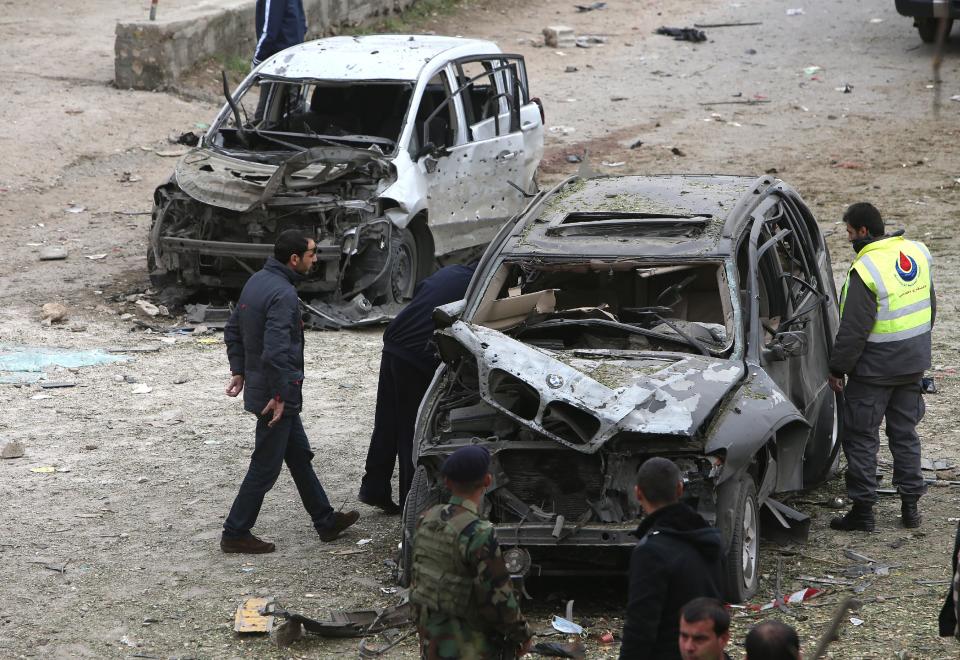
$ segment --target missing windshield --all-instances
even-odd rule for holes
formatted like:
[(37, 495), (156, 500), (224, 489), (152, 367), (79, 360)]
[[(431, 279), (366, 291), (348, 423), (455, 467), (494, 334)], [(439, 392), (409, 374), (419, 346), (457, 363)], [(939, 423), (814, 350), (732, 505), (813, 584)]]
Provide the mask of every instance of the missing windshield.
[[(239, 112), (227, 114), (217, 133), (216, 145), (225, 149), (241, 149), (249, 151), (292, 152), (332, 143), (362, 148), (375, 147), (385, 154), (395, 150), (412, 95), (413, 83), (363, 81), (349, 84), (315, 81), (284, 81), (260, 78), (239, 93), (235, 103)], [(237, 125), (237, 114), (242, 125)]]

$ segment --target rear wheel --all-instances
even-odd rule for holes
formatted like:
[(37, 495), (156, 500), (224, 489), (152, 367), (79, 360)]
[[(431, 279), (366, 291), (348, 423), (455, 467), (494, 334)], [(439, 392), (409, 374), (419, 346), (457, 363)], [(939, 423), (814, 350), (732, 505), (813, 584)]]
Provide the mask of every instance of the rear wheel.
[(729, 539), (723, 563), (723, 570), (721, 590), (728, 601), (738, 603), (748, 600), (756, 594), (758, 588), (760, 563), (759, 548), (760, 529), (759, 512), (755, 483), (749, 474), (744, 474), (735, 483), (727, 484), (718, 498), (718, 511), (729, 511), (730, 515), (721, 518), (721, 525), (730, 524), (730, 529), (721, 529), (724, 539)]
[(400, 554), (400, 560), (398, 564), (398, 583), (404, 587), (409, 587), (411, 578), (413, 542), (417, 521), (422, 513), (439, 502), (439, 493), (437, 489), (430, 481), (425, 467), (421, 465), (416, 468), (409, 491), (406, 497), (401, 521), (402, 535)]

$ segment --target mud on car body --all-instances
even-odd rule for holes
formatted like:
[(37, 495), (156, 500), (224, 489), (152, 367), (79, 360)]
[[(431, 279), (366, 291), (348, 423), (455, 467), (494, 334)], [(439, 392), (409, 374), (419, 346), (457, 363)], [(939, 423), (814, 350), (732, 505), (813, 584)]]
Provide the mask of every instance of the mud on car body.
[(484, 511), (495, 524), (510, 570), (517, 574), (606, 574), (622, 570), (621, 559), (637, 540), (631, 534), (641, 513), (633, 493), (637, 468), (650, 456), (666, 456), (681, 466), (689, 503), (724, 532), (726, 596), (740, 602), (758, 588), (760, 510), (789, 524), (792, 511), (773, 499), (773, 495), (806, 488), (824, 479), (837, 462), (838, 419), (835, 395), (827, 386), (828, 353), (839, 322), (829, 254), (814, 217), (795, 191), (778, 179), (718, 176), (666, 176), (571, 179), (537, 198), (516, 221), (504, 227), (485, 253), (464, 301), (438, 308), (437, 345), (443, 361), (422, 403), (415, 435), (416, 474), (405, 508), (401, 576), (403, 580), (417, 513), (445, 496), (438, 467), (448, 454), (467, 443), (489, 447), (494, 481), (484, 500)]
[(536, 187), (533, 179), (543, 151), (543, 115), (538, 101), (530, 98), (523, 57), (501, 53), (493, 42), (433, 36), (381, 35), (322, 39), (286, 49), (258, 66), (228, 99), (199, 145), (179, 161), (172, 179), (156, 190), (147, 266), (154, 284), (237, 289), (270, 253), (277, 233), (298, 227), (317, 240), (318, 265), (299, 289), (344, 326), (369, 317), (371, 304), (401, 303), (434, 267), (437, 258), (453, 260), (479, 253), (504, 222), (521, 210)]

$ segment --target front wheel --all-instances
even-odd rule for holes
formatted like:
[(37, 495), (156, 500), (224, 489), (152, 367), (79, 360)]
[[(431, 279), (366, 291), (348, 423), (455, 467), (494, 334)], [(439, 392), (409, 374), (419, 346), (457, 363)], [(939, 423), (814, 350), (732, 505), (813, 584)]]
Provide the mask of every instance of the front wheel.
[(400, 553), (400, 560), (398, 564), (398, 582), (403, 587), (409, 587), (412, 573), (413, 549), (413, 540), (417, 522), (421, 514), (431, 507), (439, 502), (439, 494), (436, 487), (431, 484), (425, 467), (421, 465), (416, 468), (409, 491), (405, 500), (401, 521), (401, 529), (402, 535)]
[(725, 598), (732, 603), (739, 603), (748, 600), (756, 594), (758, 588), (760, 563), (759, 546), (760, 531), (759, 510), (755, 483), (749, 474), (745, 474), (725, 488), (718, 499), (718, 511), (730, 511), (730, 515), (721, 518), (721, 525), (730, 524), (730, 529), (721, 529), (724, 539), (730, 538), (726, 554), (723, 560), (723, 569), (721, 589)]
[(419, 280), (419, 271), (420, 255), (418, 242), (412, 231), (408, 229), (400, 229), (393, 242), (389, 272), (389, 296), (393, 302), (401, 303), (412, 298), (416, 285)]
[[(915, 23), (922, 41), (925, 43), (932, 43), (936, 42), (939, 28), (939, 19), (930, 17), (915, 17)], [(946, 27), (945, 38), (948, 40), (953, 21), (952, 19), (946, 19)]]

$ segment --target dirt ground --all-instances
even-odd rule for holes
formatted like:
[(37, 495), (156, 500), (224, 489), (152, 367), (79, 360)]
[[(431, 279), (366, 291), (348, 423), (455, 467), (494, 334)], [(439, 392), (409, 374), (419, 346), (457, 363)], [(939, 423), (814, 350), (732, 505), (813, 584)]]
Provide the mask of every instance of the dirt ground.
[[(309, 334), (304, 418), (322, 480), (335, 506), (359, 507), (363, 518), (340, 541), (320, 544), (285, 474), (268, 497), (256, 530), (279, 545), (276, 554), (258, 557), (224, 556), (217, 547), (220, 526), (245, 469), (253, 440), (253, 420), (222, 393), (228, 372), (220, 335), (193, 337), (143, 331), (134, 298), (149, 295), (144, 261), (152, 190), (173, 171), (168, 136), (210, 121), (217, 106), (188, 95), (122, 91), (111, 87), (114, 21), (143, 15), (146, 3), (88, 0), (80, 5), (0, 1), (0, 77), (8, 100), (0, 113), (0, 346), (150, 349), (114, 365), (47, 372), (50, 380), (76, 383), (69, 389), (0, 385), (0, 443), (18, 439), (26, 448), (22, 459), (0, 460), (0, 657), (314, 658), (356, 654), (356, 641), (306, 640), (280, 653), (264, 637), (238, 638), (231, 630), (236, 603), (251, 595), (273, 596), (288, 609), (318, 616), (328, 609), (381, 606), (394, 602), (389, 564), (399, 540), (398, 521), (355, 502), (373, 415), (381, 331)], [(957, 389), (960, 364), (956, 222), (960, 203), (958, 136), (960, 37), (947, 49), (938, 117), (934, 113), (930, 47), (922, 45), (909, 19), (897, 16), (891, 3), (755, 0), (672, 3), (660, 0), (611, 0), (605, 9), (578, 14), (572, 2), (475, 3), (422, 27), (425, 31), (491, 38), (527, 58), (533, 94), (543, 98), (549, 130), (541, 180), (551, 182), (576, 169), (565, 157), (587, 151), (593, 168), (608, 173), (686, 172), (775, 173), (801, 191), (828, 235), (839, 280), (852, 258), (838, 220), (850, 201), (873, 200), (893, 226), (928, 244), (934, 256), (940, 304), (934, 339), (934, 375), (941, 393), (927, 397), (923, 456), (960, 466)], [(957, 658), (958, 642), (936, 637), (936, 618), (945, 588), (960, 495), (945, 479), (957, 479), (949, 468), (921, 502), (925, 521), (918, 531), (900, 529), (896, 497), (880, 501), (877, 533), (836, 534), (826, 526), (834, 511), (819, 504), (844, 493), (841, 478), (793, 501), (814, 518), (809, 543), (785, 551), (765, 543), (759, 605), (773, 597), (779, 561), (783, 591), (825, 586), (827, 593), (780, 616), (799, 629), (805, 649), (811, 650), (838, 601), (855, 589), (863, 603), (854, 624), (848, 614), (830, 658)], [(623, 585), (558, 582), (532, 585), (534, 600), (525, 605), (536, 631), (545, 632), (567, 598), (576, 598), (575, 617), (596, 633), (621, 628)], [(542, 26), (561, 23), (608, 40), (587, 50), (540, 48)], [(686, 26), (695, 23), (762, 22), (754, 26), (706, 29), (709, 41), (696, 45), (651, 34), (658, 25)], [(892, 566), (889, 574), (845, 579), (847, 548)], [(47, 328), (39, 323), (39, 306), (49, 301), (67, 305), (69, 320)], [(38, 261), (39, 249), (53, 244), (68, 249), (67, 261)], [(744, 610), (733, 625), (736, 643), (759, 617)], [(618, 649), (589, 640), (589, 657), (615, 657)], [(415, 645), (408, 639), (390, 657), (415, 657)], [(889, 487), (889, 462), (881, 465)]]

